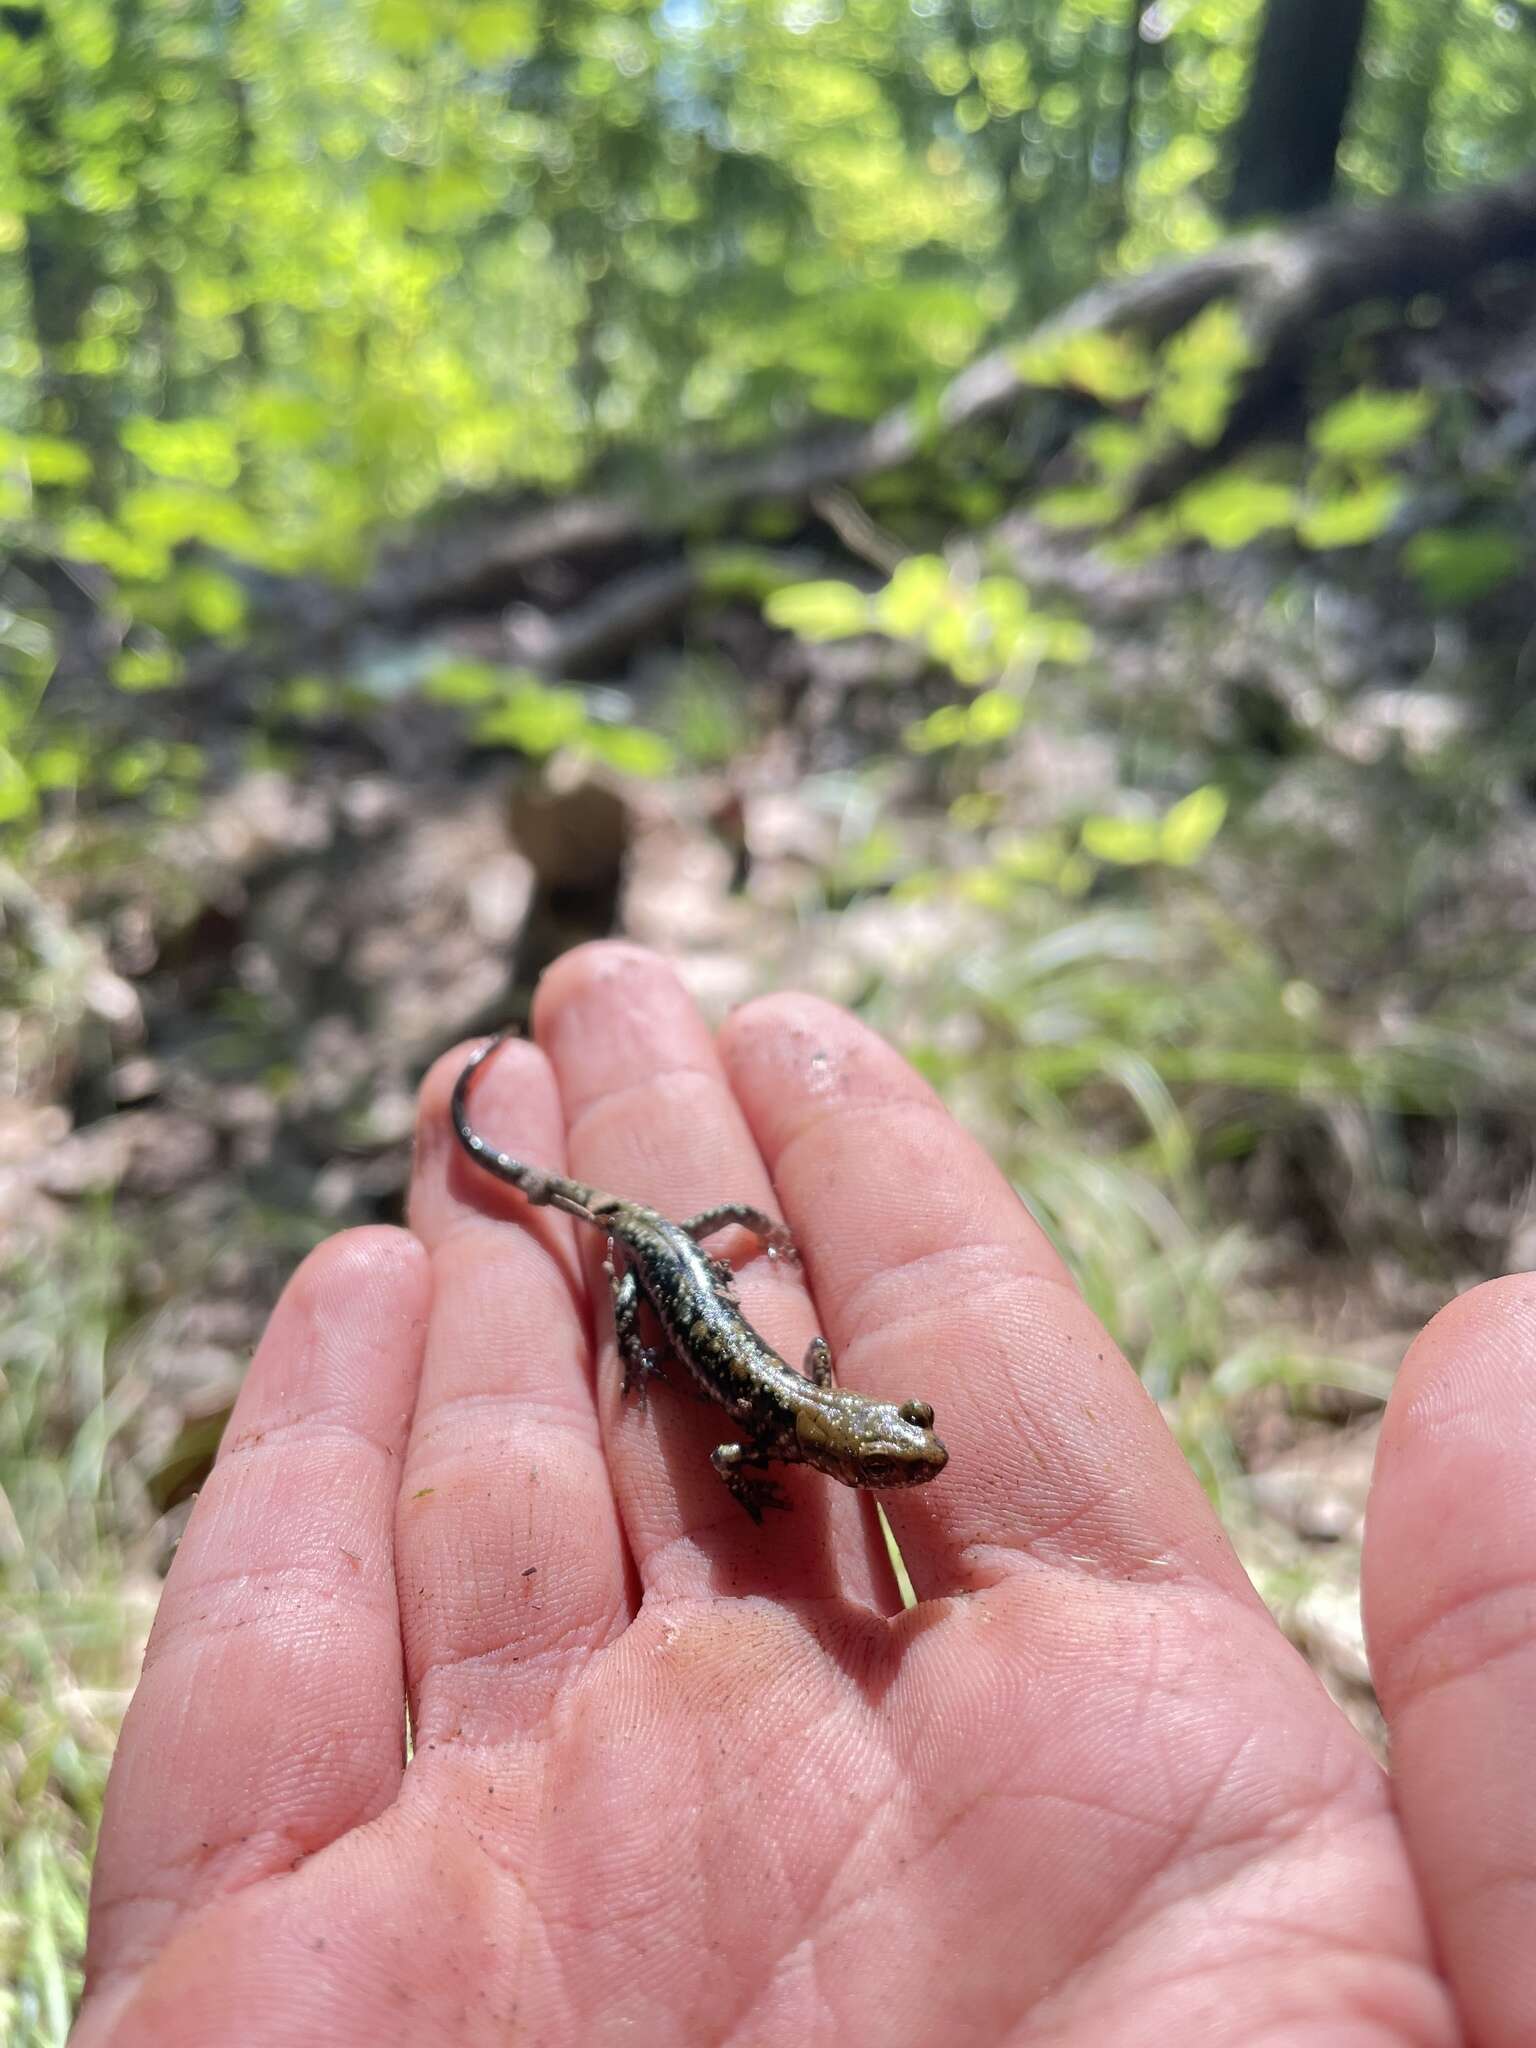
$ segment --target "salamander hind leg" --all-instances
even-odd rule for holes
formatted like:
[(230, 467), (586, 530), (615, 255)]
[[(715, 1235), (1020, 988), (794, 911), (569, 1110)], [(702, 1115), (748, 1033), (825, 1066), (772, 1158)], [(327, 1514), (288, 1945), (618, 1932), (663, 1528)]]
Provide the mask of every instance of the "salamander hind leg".
[(762, 1525), (764, 1508), (788, 1509), (790, 1504), (778, 1486), (768, 1479), (749, 1476), (747, 1466), (760, 1466), (763, 1461), (737, 1442), (719, 1445), (711, 1455), (712, 1466), (733, 1496), (756, 1524)]
[(728, 1261), (711, 1258), (709, 1262), (713, 1287), (719, 1294), (729, 1297), (733, 1297), (737, 1278), (736, 1271)]
[(659, 1354), (643, 1342), (639, 1327), (640, 1290), (633, 1270), (618, 1275), (613, 1260), (610, 1240), (610, 1255), (603, 1266), (611, 1285), (616, 1341), (623, 1368), (622, 1391), (625, 1397), (637, 1391), (643, 1407), (649, 1380), (663, 1376)]
[(708, 1209), (681, 1225), (690, 1235), (700, 1240), (731, 1224), (738, 1224), (750, 1230), (760, 1241), (771, 1256), (779, 1256), (799, 1264), (799, 1255), (792, 1235), (787, 1226), (774, 1220), (751, 1204), (727, 1203)]

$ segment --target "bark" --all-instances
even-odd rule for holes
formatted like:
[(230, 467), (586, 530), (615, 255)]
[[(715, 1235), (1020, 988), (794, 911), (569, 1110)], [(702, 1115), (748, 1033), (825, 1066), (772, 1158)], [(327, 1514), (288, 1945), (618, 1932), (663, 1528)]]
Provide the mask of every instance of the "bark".
[(1241, 222), (1267, 215), (1296, 216), (1326, 204), (1333, 190), (1337, 154), (1355, 78), (1365, 19), (1366, 0), (1268, 0), (1244, 110), (1238, 125), (1230, 192), (1224, 210), (1227, 220)]

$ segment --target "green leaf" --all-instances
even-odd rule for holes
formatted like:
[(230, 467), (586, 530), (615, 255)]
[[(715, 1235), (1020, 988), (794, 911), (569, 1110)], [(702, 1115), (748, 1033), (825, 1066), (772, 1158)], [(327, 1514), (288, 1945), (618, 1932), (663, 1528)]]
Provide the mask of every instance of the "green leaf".
[(1308, 438), (1321, 455), (1353, 463), (1375, 461), (1395, 453), (1423, 437), (1437, 410), (1436, 394), (1423, 390), (1397, 392), (1367, 387), (1357, 391), (1327, 409), (1310, 426)]
[(1109, 480), (1127, 476), (1143, 464), (1151, 451), (1151, 438), (1144, 427), (1116, 419), (1104, 419), (1081, 430), (1076, 437), (1076, 445), (1093, 464), (1102, 478)]
[(1033, 504), (1034, 513), (1044, 524), (1063, 529), (1084, 528), (1107, 525), (1118, 516), (1124, 505), (1124, 493), (1111, 484), (1068, 487), (1045, 494)]
[(176, 579), (173, 594), (182, 615), (202, 633), (223, 637), (233, 636), (244, 625), (247, 611), (246, 593), (242, 586), (227, 574), (207, 567), (194, 566), (184, 569)]
[(77, 788), (84, 779), (89, 763), (85, 748), (77, 743), (58, 741), (39, 748), (30, 761), (30, 773), (34, 787), (39, 791)]
[(66, 558), (99, 564), (124, 581), (151, 583), (163, 577), (170, 567), (169, 548), (158, 539), (123, 532), (94, 510), (82, 510), (61, 521), (58, 546)]
[(523, 0), (472, 0), (460, 13), (453, 31), (466, 55), (477, 65), (490, 66), (525, 57), (538, 47), (538, 24), (535, 8)]
[(68, 440), (45, 436), (26, 436), (16, 442), (17, 453), (25, 465), (34, 486), (71, 486), (87, 483), (92, 475), (92, 461), (86, 449)]
[(723, 597), (738, 596), (761, 604), (776, 591), (795, 586), (803, 579), (786, 571), (784, 557), (770, 549), (741, 545), (700, 547), (692, 556), (701, 589), (708, 594)]
[(1026, 630), (1033, 649), (1040, 659), (1063, 665), (1080, 665), (1092, 654), (1094, 643), (1091, 629), (1080, 620), (1054, 615), (1037, 614)]
[(1254, 347), (1238, 310), (1227, 301), (1217, 299), (1173, 335), (1163, 350), (1164, 369), (1180, 375), (1224, 375), (1250, 367), (1254, 360)]
[(1241, 471), (1226, 471), (1194, 484), (1174, 502), (1182, 528), (1223, 552), (1245, 546), (1264, 533), (1295, 524), (1298, 497), (1291, 487), (1266, 481)]
[(1116, 403), (1142, 395), (1152, 387), (1157, 373), (1152, 359), (1137, 337), (1089, 328), (1057, 337), (1045, 337), (1038, 344), (1015, 351), (1014, 366), (1020, 377), (1030, 384), (1080, 390), (1105, 402)]
[(253, 392), (242, 409), (242, 427), (254, 443), (261, 444), (264, 454), (276, 449), (305, 451), (323, 442), (329, 429), (335, 424), (335, 414), (316, 397), (278, 388), (263, 388)]
[(872, 629), (870, 598), (850, 584), (828, 580), (791, 585), (772, 594), (764, 605), (764, 615), (770, 624), (794, 632), (808, 641), (829, 641), (856, 636)]
[(1148, 817), (1086, 817), (1081, 824), (1081, 850), (1099, 860), (1108, 860), (1123, 868), (1136, 868), (1158, 859), (1175, 868), (1187, 868), (1196, 862), (1220, 831), (1227, 813), (1227, 793), (1211, 781), (1181, 800), (1159, 820)]
[(1451, 608), (1471, 604), (1506, 581), (1525, 561), (1528, 550), (1515, 536), (1500, 527), (1476, 527), (1459, 530), (1448, 528), (1425, 529), (1411, 538), (1403, 549), (1402, 560), (1431, 604)]
[(0, 747), (0, 824), (12, 824), (31, 816), (36, 808), (36, 796), (33, 781), (23, 763), (7, 749)]
[(1216, 785), (1205, 785), (1175, 804), (1163, 818), (1158, 837), (1158, 853), (1164, 861), (1177, 866), (1191, 865), (1203, 854), (1221, 827), (1227, 812), (1228, 800), (1224, 791)]
[(917, 638), (926, 632), (952, 596), (949, 565), (937, 555), (911, 556), (898, 565), (886, 587), (874, 597), (873, 615), (882, 629), (896, 637)]
[(1020, 698), (1004, 690), (992, 689), (979, 694), (969, 705), (967, 715), (967, 742), (976, 746), (994, 743), (1012, 734), (1023, 721), (1025, 707)]
[(602, 760), (619, 772), (643, 778), (654, 778), (668, 774), (675, 765), (675, 752), (666, 739), (657, 733), (635, 726), (611, 726), (589, 721), (583, 743), (583, 750)]
[(422, 57), (430, 50), (441, 31), (440, 18), (436, 11), (423, 8), (412, 0), (376, 0), (371, 10), (373, 35), (384, 49), (408, 57)]
[(467, 706), (491, 703), (504, 695), (511, 681), (537, 682), (527, 672), (499, 669), (490, 664), (465, 661), (450, 661), (437, 666), (421, 683), (422, 694), (431, 701), (446, 704)]
[(121, 443), (154, 473), (169, 480), (198, 484), (221, 490), (233, 486), (241, 472), (241, 460), (233, 431), (224, 423), (212, 418), (195, 418), (169, 422), (139, 415), (126, 421), (121, 430)]
[(107, 764), (107, 781), (112, 788), (124, 797), (143, 796), (165, 773), (167, 750), (162, 742), (149, 740), (130, 745), (117, 751)]
[(1100, 860), (1119, 865), (1140, 865), (1156, 860), (1161, 852), (1161, 827), (1156, 822), (1109, 816), (1094, 816), (1083, 820), (1079, 839), (1083, 850)]
[(142, 650), (127, 649), (116, 657), (110, 668), (112, 679), (119, 688), (132, 693), (152, 692), (175, 685), (181, 675), (181, 663), (175, 652), (167, 647)]
[(907, 728), (905, 743), (912, 752), (928, 753), (959, 745), (990, 746), (1010, 736), (1021, 725), (1026, 707), (1022, 699), (1010, 691), (991, 689), (979, 694), (967, 704), (947, 705)]
[(588, 724), (584, 701), (578, 690), (552, 688), (529, 679), (513, 688), (502, 702), (483, 714), (472, 730), (477, 744), (511, 747), (538, 759), (584, 738)]
[(1253, 347), (1239, 316), (1231, 306), (1219, 301), (1197, 316), (1171, 339), (1162, 353), (1163, 373), (1147, 418), (1150, 427), (1171, 431), (1194, 445), (1208, 448), (1218, 441), (1240, 387), (1242, 374), (1253, 362)]
[(940, 708), (922, 720), (909, 725), (904, 735), (905, 745), (915, 753), (930, 753), (963, 743), (967, 733), (966, 706), (948, 705)]
[[(175, 483), (138, 486), (123, 493), (117, 507), (119, 521), (130, 541), (151, 548), (169, 549), (192, 542), (224, 548), (254, 563), (265, 558), (262, 530), (248, 509), (233, 496), (222, 491)], [(161, 570), (142, 578), (148, 582)]]
[(1381, 535), (1397, 514), (1406, 496), (1403, 486), (1393, 478), (1381, 477), (1359, 487), (1334, 494), (1311, 505), (1296, 522), (1297, 537), (1307, 546), (1318, 550), (1361, 545)]
[(275, 691), (272, 708), (276, 716), (308, 723), (327, 717), (337, 709), (342, 694), (337, 685), (328, 678), (314, 674), (302, 674), (285, 680)]

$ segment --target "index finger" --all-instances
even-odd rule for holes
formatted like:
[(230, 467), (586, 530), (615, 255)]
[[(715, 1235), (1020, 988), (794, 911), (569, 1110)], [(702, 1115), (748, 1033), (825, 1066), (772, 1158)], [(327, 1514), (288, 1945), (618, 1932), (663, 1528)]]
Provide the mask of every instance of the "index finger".
[(112, 1772), (94, 1881), (87, 1973), (93, 1994), (128, 1979), (208, 1899), (266, 1878), (375, 1817), (397, 1796), (404, 1766), (405, 1724), (393, 1533), (401, 1461), (416, 1392), (431, 1286), (422, 1248), (403, 1232), (376, 1228), (344, 1233), (313, 1252), (286, 1287), (258, 1350), (172, 1568)]
[(889, 1496), (885, 1503), (920, 1593), (988, 1582), (1032, 1555), (1119, 1577), (1198, 1574), (1251, 1602), (1256, 1598), (1199, 1486), (1150, 1397), (1078, 1293), (1058, 1253), (984, 1150), (949, 1115), (927, 1084), (879, 1037), (844, 1011), (810, 996), (779, 994), (744, 1006), (721, 1031), (720, 1054), (801, 1244), (844, 1384), (890, 1400), (931, 1401), (950, 1464), (931, 1485)]

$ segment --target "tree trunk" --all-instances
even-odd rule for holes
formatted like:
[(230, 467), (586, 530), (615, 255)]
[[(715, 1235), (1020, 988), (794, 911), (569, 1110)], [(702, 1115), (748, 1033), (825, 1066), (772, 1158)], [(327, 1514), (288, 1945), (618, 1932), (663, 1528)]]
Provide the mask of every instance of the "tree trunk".
[(1245, 108), (1238, 124), (1230, 192), (1223, 210), (1230, 223), (1265, 215), (1295, 216), (1327, 203), (1332, 192), (1337, 154), (1354, 80), (1365, 20), (1366, 0), (1267, 0)]

